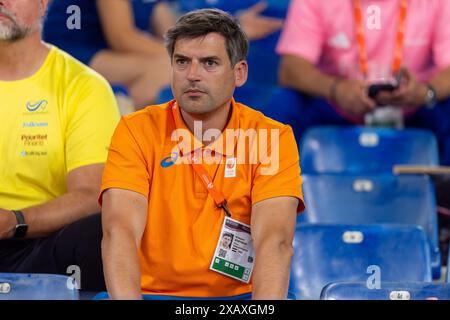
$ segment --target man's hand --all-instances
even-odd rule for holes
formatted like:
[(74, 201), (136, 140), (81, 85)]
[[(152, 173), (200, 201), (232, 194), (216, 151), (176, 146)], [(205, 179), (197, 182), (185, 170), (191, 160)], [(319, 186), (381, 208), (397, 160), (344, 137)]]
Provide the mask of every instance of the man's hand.
[(249, 8), (243, 11), (238, 17), (242, 28), (247, 35), (250, 40), (256, 40), (264, 38), (277, 31), (283, 27), (284, 20), (275, 18), (267, 17), (262, 16), (261, 14), (267, 7), (267, 2), (262, 1)]
[(415, 107), (424, 105), (426, 101), (427, 86), (425, 84), (418, 82), (416, 78), (406, 69), (404, 69), (404, 77), (399, 89), (391, 92), (381, 92), (377, 95), (376, 100), (380, 105), (388, 105), (405, 107), (406, 106), (413, 106)]
[(354, 80), (342, 80), (336, 85), (335, 92), (335, 98), (337, 105), (346, 111), (356, 115), (363, 115), (373, 110), (376, 106), (376, 102), (369, 97), (368, 97), (366, 93), (367, 89), (366, 85), (362, 82)]
[(0, 240), (4, 239), (8, 239), (12, 237), (13, 236), (13, 232), (12, 231), (14, 228), (16, 224), (16, 220), (14, 214), (10, 211), (2, 209), (0, 209)]

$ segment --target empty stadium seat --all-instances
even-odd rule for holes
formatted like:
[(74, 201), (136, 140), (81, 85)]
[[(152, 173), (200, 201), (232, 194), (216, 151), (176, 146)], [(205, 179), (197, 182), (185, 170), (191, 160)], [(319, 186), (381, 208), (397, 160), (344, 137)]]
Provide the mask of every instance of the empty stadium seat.
[(297, 226), (294, 239), (294, 255), (292, 260), (290, 282), (290, 290), (296, 295), (297, 299), (319, 299), (322, 288), (330, 283), (342, 281), (359, 282), (377, 281), (386, 282), (428, 282), (432, 279), (431, 274), (429, 250), (426, 240), (426, 236), (421, 227), (368, 225), (320, 225), (301, 225)]
[(38, 274), (0, 273), (0, 300), (79, 300), (79, 293), (74, 284), (73, 278), (61, 275)]
[(322, 175), (303, 175), (303, 192), (307, 210), (298, 219), (298, 223), (345, 224), (396, 224), (421, 226), (426, 233), (429, 245), (434, 278), (439, 278), (441, 271), (441, 257), (439, 247), (437, 213), (436, 202), (433, 184), (429, 176), (421, 175), (401, 175), (397, 176), (389, 175)]
[(377, 173), (392, 173), (392, 167), (397, 164), (410, 165), (439, 165), (438, 147), (435, 136), (430, 131), (415, 129), (406, 129), (400, 130), (384, 128), (350, 127), (321, 126), (312, 128), (306, 132), (302, 140), (300, 150), (302, 172), (306, 174), (312, 174), (331, 173), (335, 174), (346, 173), (362, 174)]
[(322, 290), (321, 299), (326, 300), (450, 300), (450, 284), (419, 282), (391, 283), (383, 282), (380, 289), (370, 289), (365, 282), (351, 283), (353, 282), (341, 282), (337, 283), (333, 283), (328, 285)]

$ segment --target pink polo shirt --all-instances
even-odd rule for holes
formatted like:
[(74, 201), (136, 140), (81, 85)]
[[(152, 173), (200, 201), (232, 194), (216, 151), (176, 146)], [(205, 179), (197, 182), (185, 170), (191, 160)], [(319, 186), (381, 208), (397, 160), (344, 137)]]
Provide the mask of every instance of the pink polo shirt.
[[(295, 55), (302, 56), (316, 65), (323, 71), (332, 75), (338, 75), (354, 79), (361, 78), (357, 45), (355, 39), (355, 27), (352, 0), (292, 0), (284, 30), (277, 47), (277, 53), (281, 55)], [(405, 43), (402, 64), (408, 67), (419, 80), (426, 81), (438, 70), (450, 65), (450, 0), (408, 0), (408, 9), (406, 25)], [(363, 0), (362, 3), (369, 68), (368, 82), (376, 82), (390, 77), (398, 22), (400, 0)]]

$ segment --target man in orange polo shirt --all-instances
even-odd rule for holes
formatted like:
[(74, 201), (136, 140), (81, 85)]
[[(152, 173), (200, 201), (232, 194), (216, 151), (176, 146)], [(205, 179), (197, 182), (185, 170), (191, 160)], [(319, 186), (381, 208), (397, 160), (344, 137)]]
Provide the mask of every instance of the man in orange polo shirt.
[[(185, 14), (167, 34), (167, 47), (173, 65), (172, 86), (175, 100), (162, 105), (152, 106), (122, 118), (113, 137), (103, 178), (100, 200), (103, 206), (103, 227), (104, 235), (102, 245), (105, 276), (109, 295), (114, 299), (139, 299), (145, 294), (203, 297), (236, 296), (251, 293), (254, 299), (283, 299), (287, 297), (291, 257), (293, 253), (292, 242), (297, 214), (303, 210), (299, 161), (297, 147), (291, 128), (266, 117), (262, 114), (234, 101), (233, 90), (246, 82), (248, 67), (246, 60), (248, 45), (246, 36), (230, 15), (219, 10), (206, 9)], [(219, 245), (224, 234), (234, 235), (228, 250)]]

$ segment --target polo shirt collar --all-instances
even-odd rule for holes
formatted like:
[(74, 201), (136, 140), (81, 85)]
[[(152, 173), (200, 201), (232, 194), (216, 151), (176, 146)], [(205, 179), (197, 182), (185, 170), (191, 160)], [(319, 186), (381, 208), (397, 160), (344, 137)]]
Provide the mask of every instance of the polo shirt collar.
[(185, 141), (181, 139), (177, 139), (178, 143), (183, 151), (184, 155), (201, 149), (214, 151), (228, 157), (230, 157), (234, 155), (237, 143), (239, 137), (230, 134), (226, 134), (227, 130), (231, 130), (234, 132), (239, 132), (239, 109), (233, 97), (231, 100), (231, 116), (225, 128), (220, 136), (212, 143), (206, 146), (196, 138), (186, 125), (181, 114), (181, 109), (176, 101), (173, 99), (169, 105), (171, 108), (175, 108), (174, 116), (175, 126), (176, 129), (186, 129), (190, 136), (190, 141)]

